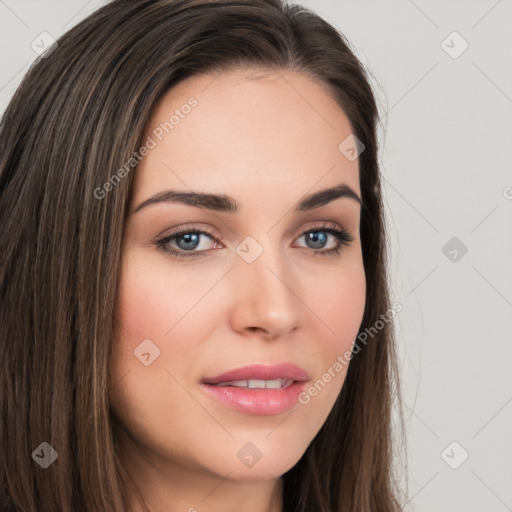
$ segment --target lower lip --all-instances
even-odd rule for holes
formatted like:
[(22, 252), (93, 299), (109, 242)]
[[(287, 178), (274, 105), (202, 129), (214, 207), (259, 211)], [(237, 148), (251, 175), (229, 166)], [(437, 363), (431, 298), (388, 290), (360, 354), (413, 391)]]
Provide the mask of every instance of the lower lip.
[(207, 391), (210, 395), (234, 409), (246, 413), (262, 415), (270, 415), (282, 413), (294, 406), (298, 400), (298, 396), (302, 391), (306, 383), (297, 381), (287, 388), (273, 389), (261, 389), (215, 386), (201, 383), (201, 387)]

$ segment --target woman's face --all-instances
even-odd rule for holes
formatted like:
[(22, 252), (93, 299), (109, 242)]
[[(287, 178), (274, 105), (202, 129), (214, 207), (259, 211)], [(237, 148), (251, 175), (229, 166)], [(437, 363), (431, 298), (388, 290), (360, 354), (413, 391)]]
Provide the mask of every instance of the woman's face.
[[(242, 481), (276, 478), (296, 464), (327, 418), (342, 387), (348, 367), (339, 362), (358, 334), (365, 304), (365, 278), (359, 234), (360, 203), (348, 194), (335, 194), (295, 207), (308, 196), (330, 188), (345, 186), (361, 198), (357, 159), (345, 157), (351, 129), (347, 118), (322, 85), (297, 72), (263, 73), (248, 69), (189, 78), (168, 92), (155, 108), (143, 139), (142, 159), (135, 172), (131, 207), (126, 226), (117, 308), (116, 343), (111, 363), (111, 404), (118, 419), (137, 440), (153, 470), (172, 475), (200, 474)], [(232, 370), (253, 365), (273, 366), (294, 364), (302, 370), (295, 373), (283, 366), (268, 373), (249, 372), (220, 378), (247, 387), (215, 386), (203, 382)], [(138, 208), (149, 199), (170, 191), (183, 195), (167, 196)], [(257, 389), (290, 384), (279, 377), (296, 381), (288, 389)], [(351, 241), (336, 236), (333, 230), (346, 230)], [(208, 198), (191, 198), (190, 193), (207, 194)]]

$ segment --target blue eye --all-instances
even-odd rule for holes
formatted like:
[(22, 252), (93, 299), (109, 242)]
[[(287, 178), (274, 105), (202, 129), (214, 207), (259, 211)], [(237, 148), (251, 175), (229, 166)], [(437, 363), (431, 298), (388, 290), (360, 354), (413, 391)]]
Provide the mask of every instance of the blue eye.
[[(339, 255), (343, 247), (350, 244), (353, 240), (353, 238), (345, 229), (341, 229), (330, 227), (320, 227), (303, 232), (299, 238), (305, 237), (306, 243), (310, 243), (309, 248), (313, 249), (313, 255), (316, 256)], [(317, 249), (321, 249), (328, 243), (329, 235), (334, 236), (336, 245), (332, 248), (323, 250), (314, 250)]]
[[(197, 230), (189, 228), (185, 228), (175, 232), (168, 236), (156, 242), (158, 249), (169, 255), (178, 259), (191, 259), (206, 256), (207, 250), (196, 250), (201, 244), (202, 238), (205, 237), (217, 243), (221, 243), (213, 234), (206, 230)], [(354, 239), (347, 230), (337, 228), (335, 224), (331, 224), (328, 226), (320, 226), (309, 229), (301, 233), (300, 238), (305, 237), (306, 244), (310, 244), (309, 248), (313, 256), (330, 256), (339, 255), (343, 247), (349, 245)], [(335, 246), (328, 249), (320, 250), (329, 242), (329, 236), (334, 237)]]
[[(196, 250), (201, 243), (201, 238), (206, 237), (217, 242), (218, 241), (213, 234), (207, 231), (195, 230), (188, 228), (184, 228), (156, 242), (157, 247), (165, 253), (178, 259), (195, 258), (205, 256), (205, 250), (199, 251)], [(170, 243), (174, 242), (174, 247)]]

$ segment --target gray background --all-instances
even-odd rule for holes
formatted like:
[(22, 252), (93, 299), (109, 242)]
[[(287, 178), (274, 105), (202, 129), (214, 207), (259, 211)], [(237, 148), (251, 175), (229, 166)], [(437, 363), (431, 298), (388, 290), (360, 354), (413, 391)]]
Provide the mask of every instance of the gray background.
[[(383, 119), (381, 161), (390, 240), (393, 299), (404, 306), (395, 321), (403, 376), (408, 463), (402, 477), (409, 479), (409, 502), (405, 510), (423, 512), (512, 512), (512, 337), (509, 329), (512, 318), (512, 66), (512, 0), (429, 2), (422, 0), (365, 1), (305, 0), (301, 2), (327, 19), (346, 35), (360, 59), (370, 68)], [(98, 0), (62, 0), (58, 1), (0, 0), (0, 113), (5, 108), (25, 72), (37, 56), (31, 45), (43, 31), (58, 37), (105, 2)]]

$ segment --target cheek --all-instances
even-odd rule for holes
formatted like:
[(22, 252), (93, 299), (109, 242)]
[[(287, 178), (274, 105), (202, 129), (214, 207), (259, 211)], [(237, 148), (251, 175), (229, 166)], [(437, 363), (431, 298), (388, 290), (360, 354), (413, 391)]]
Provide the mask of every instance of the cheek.
[[(113, 411), (137, 438), (158, 452), (164, 447), (172, 458), (187, 457), (185, 452), (187, 435), (204, 421), (204, 412), (190, 397), (180, 384), (189, 387), (185, 380), (186, 376), (193, 374), (198, 357), (200, 344), (203, 335), (199, 329), (192, 330), (189, 320), (194, 314), (186, 315), (197, 300), (198, 288), (201, 293), (202, 285), (198, 283), (191, 287), (189, 279), (143, 255), (134, 250), (127, 250), (124, 257), (116, 308), (116, 327), (114, 348), (111, 356), (109, 398)], [(169, 441), (169, 425), (173, 425), (173, 440)]]
[[(119, 406), (120, 397), (117, 393), (121, 388), (124, 402), (133, 404), (141, 389), (160, 388), (158, 379), (166, 380), (162, 370), (169, 352), (164, 344), (171, 336), (164, 336), (176, 322), (180, 307), (181, 294), (169, 294), (169, 280), (161, 269), (138, 255), (137, 251), (127, 250), (123, 258), (122, 270), (116, 305), (115, 341), (111, 358), (111, 382), (116, 393), (112, 393), (113, 405)], [(186, 366), (186, 357), (182, 362)]]
[(133, 336), (137, 338), (145, 338), (158, 337), (171, 328), (173, 318), (170, 316), (179, 302), (178, 294), (169, 294), (169, 280), (164, 272), (159, 271), (158, 267), (137, 256), (136, 252), (127, 251), (124, 262), (118, 298), (117, 310), (119, 323)]
[(319, 430), (330, 412), (342, 388), (350, 362), (352, 346), (358, 334), (364, 313), (366, 296), (366, 281), (363, 263), (361, 259), (355, 259), (344, 267), (337, 276), (330, 275), (329, 279), (318, 276), (317, 282), (321, 285), (316, 288), (317, 293), (309, 293), (309, 301), (316, 306), (312, 310), (324, 326), (326, 335), (317, 338), (314, 357), (318, 363), (315, 368), (314, 378), (304, 390), (300, 397), (298, 407), (304, 407), (308, 412), (305, 418), (305, 423), (308, 431), (315, 431)]
[(312, 305), (311, 309), (324, 326), (325, 336), (322, 343), (318, 343), (317, 347), (323, 354), (332, 356), (350, 348), (356, 337), (364, 314), (366, 295), (366, 281), (363, 263), (361, 259), (354, 258), (341, 268), (337, 274), (326, 274), (317, 276), (315, 288), (316, 292), (308, 294), (308, 299)]
[(187, 323), (187, 315), (197, 302), (199, 297), (203, 296), (211, 285), (209, 282), (202, 283), (198, 280), (190, 281), (191, 277), (189, 273), (170, 270), (169, 266), (162, 263), (161, 257), (149, 257), (144, 255), (144, 251), (128, 250), (124, 260), (120, 287), (118, 292), (117, 315), (118, 322), (133, 339), (139, 343), (146, 338), (163, 340), (167, 342), (171, 339), (175, 340), (179, 350), (180, 332)]
[[(152, 403), (148, 396), (155, 394), (155, 390), (165, 390), (175, 396), (180, 396), (179, 384), (171, 377), (176, 374), (181, 382), (183, 376), (193, 375), (200, 356), (201, 340), (205, 338), (209, 322), (206, 314), (199, 323), (192, 307), (211, 284), (196, 282), (190, 287), (190, 277), (178, 272), (170, 272), (168, 267), (136, 250), (127, 250), (124, 258), (116, 307), (116, 328), (114, 348), (111, 359), (111, 371), (113, 387), (118, 391), (122, 389), (122, 398), (112, 393), (113, 406), (126, 408), (125, 414), (131, 411), (129, 405), (139, 402), (146, 411), (162, 410), (162, 404)], [(163, 397), (154, 396), (157, 402)]]

